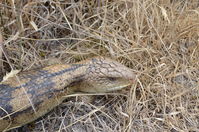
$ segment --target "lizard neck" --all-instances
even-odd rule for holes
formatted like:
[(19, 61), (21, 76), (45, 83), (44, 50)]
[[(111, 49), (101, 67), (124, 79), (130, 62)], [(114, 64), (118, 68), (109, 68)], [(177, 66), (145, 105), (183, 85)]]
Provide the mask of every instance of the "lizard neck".
[(74, 91), (75, 90), (71, 90), (70, 87), (74, 86), (74, 85), (79, 83), (80, 81), (84, 80), (85, 75), (86, 77), (88, 66), (88, 64), (77, 64), (79, 63), (75, 64), (67, 65), (62, 64), (50, 66), (43, 69), (44, 70), (48, 71), (48, 75), (52, 77), (47, 77), (54, 81), (56, 85), (57, 86), (53, 88), (56, 90), (62, 90), (67, 89), (68, 93), (68, 94), (72, 94)]

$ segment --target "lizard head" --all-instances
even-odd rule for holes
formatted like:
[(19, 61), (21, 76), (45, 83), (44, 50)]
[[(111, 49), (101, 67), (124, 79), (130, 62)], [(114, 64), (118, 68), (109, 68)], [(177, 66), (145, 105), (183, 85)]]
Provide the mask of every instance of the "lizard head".
[(87, 65), (88, 65), (86, 74), (84, 78), (84, 79), (79, 82), (78, 81), (78, 86), (76, 86), (76, 90), (78, 87), (78, 91), (81, 92), (93, 93), (108, 92), (121, 89), (128, 86), (132, 84), (136, 77), (132, 70), (132, 69), (129, 68), (113, 60), (107, 58), (97, 57), (98, 58), (93, 58), (90, 60), (86, 61)]

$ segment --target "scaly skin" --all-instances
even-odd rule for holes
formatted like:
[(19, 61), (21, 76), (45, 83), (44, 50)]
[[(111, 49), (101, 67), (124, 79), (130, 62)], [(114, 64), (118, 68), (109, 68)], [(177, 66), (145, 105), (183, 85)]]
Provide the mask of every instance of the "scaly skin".
[(93, 58), (88, 60), (73, 64), (66, 65), (62, 64), (58, 65), (54, 65), (37, 70), (22, 72), (0, 83), (0, 131), (5, 131), (22, 126), (35, 120), (47, 113), (55, 107), (57, 106), (65, 99), (64, 96), (76, 93), (76, 92), (93, 93), (107, 92), (120, 89), (130, 85), (135, 78), (135, 76), (132, 70), (115, 61), (108, 59), (99, 57), (97, 58)]

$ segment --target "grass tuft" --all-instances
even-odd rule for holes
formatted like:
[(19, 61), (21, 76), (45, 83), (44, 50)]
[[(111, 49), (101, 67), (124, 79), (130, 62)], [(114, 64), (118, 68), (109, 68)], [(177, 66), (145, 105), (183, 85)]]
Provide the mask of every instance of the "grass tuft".
[(36, 131), (89, 131), (106, 132), (125, 131), (129, 132), (138, 131), (199, 131), (199, 24), (199, 2), (195, 0), (129, 0), (83, 0), (45, 1), (41, 0), (35, 1), (2, 0), (0, 4), (0, 29), (5, 40), (4, 45), (8, 52), (8, 56), (11, 63), (4, 62), (6, 66), (4, 70), (9, 71), (13, 68), (26, 70), (40, 67), (56, 63), (65, 63), (74, 62), (95, 56), (103, 56), (113, 58), (133, 69), (139, 77), (135, 83), (131, 88), (123, 90), (117, 95), (95, 96), (93, 102), (82, 102), (82, 100), (90, 100), (85, 97), (80, 96), (76, 97), (72, 97), (67, 101), (40, 120), (15, 131), (27, 130)]

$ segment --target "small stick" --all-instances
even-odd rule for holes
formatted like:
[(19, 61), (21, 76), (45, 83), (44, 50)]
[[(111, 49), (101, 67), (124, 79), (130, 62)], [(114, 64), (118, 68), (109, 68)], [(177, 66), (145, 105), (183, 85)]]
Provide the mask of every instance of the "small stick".
[(0, 73), (3, 69), (3, 38), (1, 32), (0, 33), (0, 70), (1, 68)]
[(4, 68), (3, 65), (4, 60), (3, 59), (3, 54), (6, 60), (10, 66), (13, 71), (13, 66), (12, 68), (11, 63), (8, 57), (7, 51), (6, 51), (3, 40), (3, 36), (2, 35), (0, 31), (0, 73), (3, 73)]

